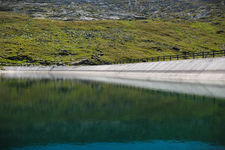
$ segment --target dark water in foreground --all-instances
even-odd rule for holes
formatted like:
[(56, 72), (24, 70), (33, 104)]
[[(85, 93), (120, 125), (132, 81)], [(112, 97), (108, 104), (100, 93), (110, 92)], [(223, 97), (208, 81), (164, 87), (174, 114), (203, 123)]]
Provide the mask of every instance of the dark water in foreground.
[(221, 99), (190, 95), (157, 91), (124, 86), (86, 81), (74, 80), (50, 80), (8, 79), (0, 79), (0, 149), (15, 149), (60, 150), (64, 149), (69, 150), (145, 150), (153, 149), (162, 150), (168, 149), (193, 150), (221, 150), (225, 149), (225, 99)]

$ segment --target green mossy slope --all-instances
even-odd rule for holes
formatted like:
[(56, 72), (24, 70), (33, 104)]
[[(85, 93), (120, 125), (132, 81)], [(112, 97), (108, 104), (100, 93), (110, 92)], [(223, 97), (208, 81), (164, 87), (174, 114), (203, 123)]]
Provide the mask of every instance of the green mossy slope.
[(80, 21), (60, 21), (44, 19), (34, 19), (24, 15), (4, 12), (0, 12), (0, 65), (22, 65), (31, 64), (38, 65), (42, 64), (45, 65), (64, 64), (68, 65), (72, 63), (81, 60), (86, 59), (97, 64), (109, 62), (110, 63), (121, 60), (131, 59), (129, 58), (135, 59), (173, 54), (179, 54), (185, 51), (195, 52), (217, 50), (225, 49), (224, 38), (225, 40), (225, 23), (224, 18), (215, 18), (213, 22), (201, 22), (195, 21), (173, 20), (167, 21), (159, 20), (136, 20), (131, 21), (119, 20)]

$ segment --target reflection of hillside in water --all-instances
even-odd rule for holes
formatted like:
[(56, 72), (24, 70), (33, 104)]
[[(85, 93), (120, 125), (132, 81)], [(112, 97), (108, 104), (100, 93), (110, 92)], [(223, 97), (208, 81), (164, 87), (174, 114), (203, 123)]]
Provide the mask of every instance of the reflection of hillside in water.
[[(52, 70), (48, 67), (44, 68), (38, 68), (38, 67), (33, 70), (47, 69), (43, 71), (26, 71), (26, 69), (32, 69), (30, 68), (24, 68), (24, 71), (9, 72), (5, 72), (0, 75), (1, 78), (16, 79), (39, 79), (64, 80), (76, 80), (89, 81), (109, 83), (120, 85), (126, 85), (132, 87), (142, 88), (162, 91), (169, 92), (173, 92), (192, 95), (197, 95), (201, 96), (221, 98), (225, 98), (225, 84), (223, 80), (214, 81), (206, 80), (171, 80), (167, 81), (166, 79), (162, 79), (158, 80), (156, 78), (153, 82), (152, 80), (128, 79), (133, 76), (126, 73), (120, 73), (115, 75), (110, 72), (76, 72), (68, 71), (72, 68), (65, 68), (64, 67), (65, 71), (55, 71), (47, 72), (47, 70)], [(142, 76), (141, 74), (137, 73), (137, 78)], [(15, 67), (14, 70), (20, 69), (20, 67)]]
[(224, 124), (225, 124), (224, 111), (225, 101), (221, 99), (165, 92), (128, 87), (120, 85), (115, 85), (85, 81), (73, 80), (44, 80), (4, 79), (0, 81), (0, 117), (1, 121), (0, 128), (0, 135), (1, 147), (18, 146), (28, 146), (34, 144), (63, 143), (82, 143), (105, 142), (130, 142), (135, 141), (158, 140), (198, 141), (202, 141), (207, 143), (224, 145), (225, 141), (224, 135), (225, 131)]

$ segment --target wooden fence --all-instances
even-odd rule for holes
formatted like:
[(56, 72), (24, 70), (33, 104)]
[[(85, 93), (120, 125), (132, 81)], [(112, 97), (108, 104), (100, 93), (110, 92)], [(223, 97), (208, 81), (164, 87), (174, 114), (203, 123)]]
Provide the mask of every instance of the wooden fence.
[(225, 56), (225, 50), (219, 50), (217, 51), (213, 50), (215, 51), (201, 52), (196, 53), (188, 52), (183, 52), (182, 54), (178, 55), (167, 55), (163, 56), (153, 57), (138, 59), (128, 59), (115, 62), (112, 64), (120, 64), (131, 63), (144, 62), (148, 62), (163, 61), (180, 60), (186, 59), (190, 59), (205, 58), (221, 57)]

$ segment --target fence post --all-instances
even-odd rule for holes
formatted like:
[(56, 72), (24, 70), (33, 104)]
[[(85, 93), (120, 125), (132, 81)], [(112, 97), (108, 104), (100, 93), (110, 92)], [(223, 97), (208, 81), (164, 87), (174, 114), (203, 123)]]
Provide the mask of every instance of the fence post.
[(175, 56), (177, 57), (177, 60), (179, 60), (179, 55)]
[(192, 53), (192, 56), (194, 60), (195, 58), (195, 53)]
[(183, 59), (188, 59), (186, 58), (187, 56), (187, 52), (185, 50), (183, 53)]
[(163, 56), (163, 61), (165, 61), (165, 56)]
[(202, 52), (202, 58), (205, 58), (205, 55), (204, 54), (206, 53)]
[(170, 62), (172, 60), (172, 56), (170, 54)]
[(213, 49), (212, 54), (213, 59), (215, 56), (215, 51)]
[(152, 56), (152, 61), (153, 63), (154, 59)]

